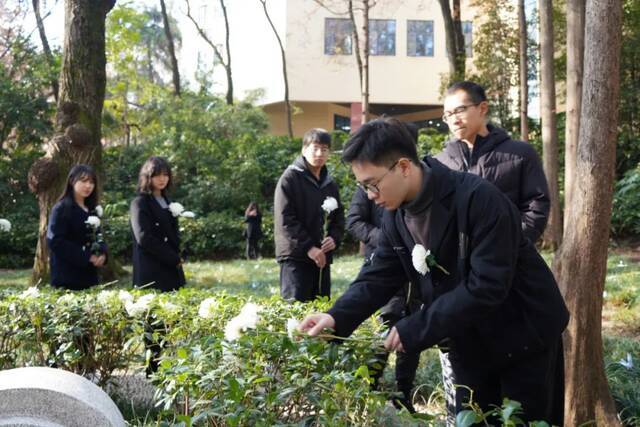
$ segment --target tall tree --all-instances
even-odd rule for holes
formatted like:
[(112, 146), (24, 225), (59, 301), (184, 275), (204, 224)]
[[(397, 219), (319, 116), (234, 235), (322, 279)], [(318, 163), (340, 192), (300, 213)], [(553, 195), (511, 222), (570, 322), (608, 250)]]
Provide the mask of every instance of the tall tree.
[(528, 60), (528, 36), (525, 4), (525, 0), (518, 0), (518, 18), (519, 40), (519, 83), (520, 111), (520, 138), (524, 141), (528, 142), (529, 138), (528, 117)]
[(585, 0), (567, 0), (566, 4), (567, 28), (567, 57), (566, 106), (565, 151), (565, 175), (564, 182), (565, 218), (573, 205), (572, 198), (576, 164), (576, 159), (579, 135), (582, 89), (583, 75), (585, 16)]
[(565, 335), (565, 366), (566, 384), (564, 425), (575, 426), (594, 423), (600, 426), (616, 426), (620, 425), (604, 371), (602, 334), (602, 310), (612, 203), (619, 97), (619, 78), (622, 0), (588, 0), (586, 4), (584, 59), (584, 73), (578, 150), (576, 159), (575, 182), (581, 183), (573, 189), (572, 203), (564, 233), (564, 241), (557, 256), (561, 261), (556, 274), (572, 317)]
[(449, 81), (448, 83), (464, 79), (466, 71), (466, 53), (464, 40), (464, 36), (462, 32), (461, 15), (460, 0), (452, 0), (452, 6), (450, 6), (449, 0), (438, 0), (441, 10), (444, 22), (447, 52), (447, 56), (449, 63)]
[(165, 35), (167, 39), (168, 44), (167, 44), (170, 56), (171, 61), (172, 77), (174, 88), (174, 94), (179, 97), (181, 92), (180, 81), (180, 76), (177, 59), (175, 51), (175, 46), (169, 19), (164, 0), (160, 0), (161, 10)]
[(192, 15), (191, 12), (190, 1), (186, 0), (187, 10), (187, 15), (194, 25), (199, 34), (203, 39), (213, 50), (215, 57), (225, 70), (227, 83), (226, 101), (228, 105), (232, 105), (234, 101), (234, 88), (233, 83), (231, 62), (230, 43), (230, 32), (228, 16), (226, 6), (224, 0), (219, 0), (220, 5), (223, 15), (225, 27), (225, 57), (224, 59), (221, 50), (215, 42), (210, 38), (202, 27)]
[(105, 28), (106, 15), (115, 6), (115, 0), (65, 0), (65, 22), (62, 67), (60, 75), (60, 89), (54, 128), (54, 135), (47, 144), (45, 156), (34, 163), (29, 172), (29, 186), (38, 198), (40, 213), (39, 233), (32, 278), (34, 282), (47, 279), (49, 274), (48, 255), (46, 240), (46, 234), (50, 210), (63, 189), (67, 174), (72, 165), (79, 163), (88, 163), (101, 170), (102, 153), (101, 138), (101, 119), (106, 85)]
[(293, 138), (292, 119), (291, 104), (289, 98), (289, 89), (288, 76), (286, 64), (286, 55), (283, 43), (279, 34), (269, 14), (266, 0), (259, 0), (262, 5), (265, 16), (278, 42), (281, 54), (283, 76), (285, 89), (284, 99), (285, 113), (289, 139)]
[[(44, 25), (44, 19), (41, 14), (40, 9), (40, 0), (32, 0), (32, 5), (33, 7), (39, 34), (45, 56), (50, 67), (53, 68), (55, 67), (55, 60), (49, 45)], [(57, 79), (53, 78), (51, 81), (52, 92), (55, 99), (57, 103), (58, 97), (59, 87)]]
[[(358, 69), (361, 99), (361, 123), (365, 123), (369, 120), (370, 114), (369, 98), (370, 94), (369, 64), (370, 62), (370, 33), (369, 29), (370, 19), (370, 10), (377, 4), (377, 0), (360, 0), (358, 6), (354, 0), (348, 0), (346, 12), (340, 8), (341, 4), (330, 0), (313, 0), (318, 4), (335, 15), (348, 15), (352, 28), (353, 45)], [(360, 17), (355, 13), (360, 11)]]
[(561, 242), (562, 234), (562, 220), (559, 199), (558, 176), (559, 163), (557, 122), (556, 113), (556, 95), (554, 73), (554, 53), (553, 18), (552, 0), (539, 0), (540, 38), (540, 45), (541, 115), (543, 150), (543, 165), (549, 188), (551, 207), (548, 224), (543, 237), (545, 247), (548, 247), (555, 251)]

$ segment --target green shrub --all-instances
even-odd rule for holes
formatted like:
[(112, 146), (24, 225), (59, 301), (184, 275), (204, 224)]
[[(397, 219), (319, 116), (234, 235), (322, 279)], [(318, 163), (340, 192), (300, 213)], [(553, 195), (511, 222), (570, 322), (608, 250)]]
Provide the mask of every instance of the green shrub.
[(622, 236), (631, 234), (636, 235), (640, 235), (640, 196), (640, 166), (625, 173), (624, 177), (615, 184), (615, 190), (613, 200), (613, 206), (611, 222), (612, 231), (615, 235)]

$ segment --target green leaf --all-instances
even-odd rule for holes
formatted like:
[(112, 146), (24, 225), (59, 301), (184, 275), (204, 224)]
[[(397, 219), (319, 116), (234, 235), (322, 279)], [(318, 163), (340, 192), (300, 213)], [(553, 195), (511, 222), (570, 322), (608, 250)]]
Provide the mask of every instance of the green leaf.
[(456, 427), (469, 427), (473, 425), (477, 422), (480, 421), (478, 415), (474, 411), (470, 410), (465, 410), (458, 413), (456, 417)]

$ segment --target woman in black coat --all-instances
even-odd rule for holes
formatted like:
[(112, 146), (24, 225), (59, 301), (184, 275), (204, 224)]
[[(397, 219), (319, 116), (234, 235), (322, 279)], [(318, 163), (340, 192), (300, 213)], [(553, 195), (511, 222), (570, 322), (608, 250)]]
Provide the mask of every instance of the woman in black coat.
[(172, 175), (170, 166), (166, 160), (160, 157), (150, 157), (144, 164), (140, 170), (138, 186), (138, 196), (131, 202), (130, 211), (130, 220), (133, 237), (133, 285), (138, 286), (147, 286), (164, 292), (176, 290), (185, 285), (185, 280), (180, 253), (180, 236), (177, 218), (168, 207), (172, 203), (167, 196), (167, 192), (172, 183)]
[(98, 268), (104, 266), (107, 260), (107, 247), (103, 240), (99, 224), (99, 214), (102, 209), (98, 206), (97, 183), (97, 177), (95, 172), (90, 166), (81, 164), (75, 166), (70, 170), (64, 191), (58, 202), (54, 205), (50, 214), (47, 232), (47, 242), (50, 254), (51, 285), (58, 287), (74, 290), (86, 289), (98, 283)]
[(258, 242), (262, 237), (262, 226), (261, 228), (262, 215), (256, 202), (251, 202), (245, 210), (245, 223), (247, 224), (245, 232), (246, 242), (246, 259), (257, 259), (259, 253)]

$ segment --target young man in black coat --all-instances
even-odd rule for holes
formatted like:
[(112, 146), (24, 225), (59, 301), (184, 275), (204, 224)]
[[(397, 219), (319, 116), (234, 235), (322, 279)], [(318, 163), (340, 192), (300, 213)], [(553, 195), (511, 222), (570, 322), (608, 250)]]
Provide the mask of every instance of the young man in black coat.
[(486, 123), (489, 107), (484, 89), (474, 82), (464, 81), (453, 84), (448, 88), (445, 96), (443, 120), (448, 124), (452, 137), (447, 143), (443, 151), (435, 156), (437, 160), (454, 170), (468, 172), (485, 178), (501, 190), (518, 207), (521, 217), (523, 234), (534, 243), (540, 238), (546, 226), (550, 208), (550, 201), (548, 187), (540, 159), (533, 146), (525, 142), (512, 140), (505, 130)]
[[(458, 383), (473, 390), (473, 400), (486, 411), (494, 405), (500, 406), (504, 397), (521, 402), (525, 412), (523, 419), (558, 422), (553, 413), (556, 399), (557, 362), (561, 335), (567, 324), (569, 314), (551, 272), (530, 241), (523, 237), (519, 212), (506, 196), (488, 182), (474, 175), (451, 171), (430, 157), (420, 163), (415, 147), (404, 125), (395, 119), (378, 119), (363, 125), (344, 147), (343, 159), (350, 163), (359, 185), (366, 189), (369, 197), (386, 210), (376, 251), (352, 285), (327, 313), (313, 314), (304, 319), (299, 328), (313, 336), (328, 328), (334, 329), (339, 336), (348, 336), (367, 318), (386, 303), (406, 279), (417, 284), (416, 290), (423, 305), (419, 311), (398, 321), (385, 340), (384, 345), (390, 351), (420, 351), (440, 344), (448, 347), (452, 367)], [(470, 397), (468, 388), (456, 387), (456, 411), (463, 410)]]
[[(280, 265), (280, 280), (281, 296), (286, 299), (294, 299), (298, 301), (310, 301), (319, 296), (330, 296), (330, 266), (332, 259), (332, 252), (339, 246), (344, 230), (344, 215), (337, 185), (329, 174), (325, 165), (330, 153), (331, 137), (327, 132), (321, 129), (312, 129), (303, 136), (302, 154), (284, 172), (277, 183), (274, 199), (274, 230), (276, 258)], [(327, 215), (321, 206), (327, 198), (334, 198), (338, 206)]]

